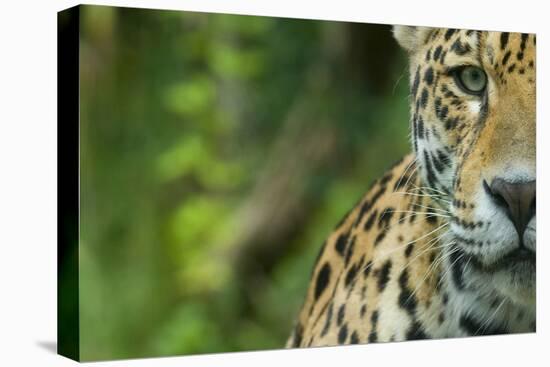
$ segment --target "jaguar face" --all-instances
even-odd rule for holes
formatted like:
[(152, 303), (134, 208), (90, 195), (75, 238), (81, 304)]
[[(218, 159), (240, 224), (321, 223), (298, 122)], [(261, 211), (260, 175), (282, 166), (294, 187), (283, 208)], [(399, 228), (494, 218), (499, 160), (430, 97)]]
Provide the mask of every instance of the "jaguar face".
[(395, 31), (396, 38), (409, 52), (411, 63), (411, 123), (413, 144), (426, 192), (438, 202), (440, 213), (448, 219), (448, 232), (445, 249), (457, 288), (472, 287), (504, 296), (520, 304), (535, 305), (536, 211), (536, 85), (536, 37), (531, 34), (509, 33), (410, 27), (397, 27)]

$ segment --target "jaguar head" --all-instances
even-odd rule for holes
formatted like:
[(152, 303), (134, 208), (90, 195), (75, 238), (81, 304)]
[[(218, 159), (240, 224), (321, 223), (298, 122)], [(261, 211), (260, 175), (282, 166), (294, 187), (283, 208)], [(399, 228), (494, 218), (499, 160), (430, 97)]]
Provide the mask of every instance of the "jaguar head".
[(433, 197), (448, 223), (448, 240), (444, 251), (448, 256), (454, 283), (457, 288), (476, 288), (488, 293), (498, 294), (522, 305), (535, 305), (536, 204), (536, 37), (532, 34), (508, 33), (467, 30), (396, 26), (393, 33), (401, 46), (407, 50), (410, 59), (411, 107), (411, 130), (412, 142), (425, 191)]

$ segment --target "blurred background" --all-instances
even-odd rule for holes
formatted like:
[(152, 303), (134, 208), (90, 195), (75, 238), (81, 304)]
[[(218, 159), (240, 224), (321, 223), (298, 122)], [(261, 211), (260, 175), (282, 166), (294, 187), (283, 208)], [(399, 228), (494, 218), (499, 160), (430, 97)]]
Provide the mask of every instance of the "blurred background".
[(407, 134), (408, 126), (407, 79), (405, 57), (392, 38), (390, 26), (322, 21), (91, 6), (81, 6), (81, 91), (80, 120), (81, 168), (80, 297), (81, 357), (85, 360), (147, 357), (184, 354), (283, 348), (305, 296), (315, 256), (327, 235), (384, 170), (409, 150)]

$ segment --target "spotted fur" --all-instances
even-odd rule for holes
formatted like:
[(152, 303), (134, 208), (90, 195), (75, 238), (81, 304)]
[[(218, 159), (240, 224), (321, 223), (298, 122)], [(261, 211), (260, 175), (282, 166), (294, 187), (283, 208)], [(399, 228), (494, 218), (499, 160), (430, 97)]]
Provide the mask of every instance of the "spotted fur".
[[(509, 215), (495, 203), (495, 195), (488, 192), (487, 183), (499, 178), (514, 182), (535, 182), (535, 101), (536, 37), (531, 34), (490, 32), (467, 30), (396, 26), (393, 34), (409, 56), (412, 153), (403, 158), (381, 177), (327, 239), (314, 267), (310, 286), (293, 332), (287, 343), (288, 348), (526, 332), (535, 331), (535, 266), (536, 222), (533, 196), (532, 213), (524, 233), (515, 230)], [(466, 65), (480, 67), (487, 74), (488, 84), (483, 94), (471, 95), (459, 87), (453, 69)], [(521, 258), (510, 257), (519, 246), (529, 255)]]

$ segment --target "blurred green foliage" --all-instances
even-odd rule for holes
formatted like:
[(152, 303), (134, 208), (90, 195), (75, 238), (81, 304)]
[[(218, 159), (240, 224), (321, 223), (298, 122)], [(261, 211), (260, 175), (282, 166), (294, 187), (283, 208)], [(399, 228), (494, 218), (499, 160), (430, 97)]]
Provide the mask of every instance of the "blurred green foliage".
[(282, 348), (305, 295), (314, 258), (328, 233), (382, 172), (408, 150), (405, 62), (391, 37), (389, 26), (261, 17), (89, 6), (81, 7), (81, 209), (80, 246), (81, 353), (83, 360), (90, 360), (276, 348)]

